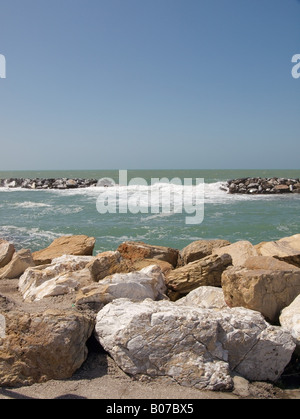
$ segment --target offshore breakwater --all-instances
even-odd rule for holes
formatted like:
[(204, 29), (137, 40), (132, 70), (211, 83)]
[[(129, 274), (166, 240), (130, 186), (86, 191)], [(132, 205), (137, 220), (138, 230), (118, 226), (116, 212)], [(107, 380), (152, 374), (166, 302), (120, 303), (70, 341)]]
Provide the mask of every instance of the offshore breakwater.
[(280, 178), (276, 177), (268, 178), (262, 178), (246, 177), (248, 178), (243, 178), (231, 180), (228, 181), (226, 185), (230, 194), (236, 194), (234, 193), (245, 194), (272, 194), (295, 193), (300, 193), (300, 182), (299, 178), (295, 179)]
[(39, 189), (64, 189), (83, 188), (99, 186), (107, 186), (105, 185), (98, 185), (98, 179), (86, 179), (78, 178), (74, 179), (68, 178), (45, 178), (47, 179), (39, 178), (30, 179), (20, 178), (9, 178), (7, 179), (0, 179), (0, 187), (9, 188)]
[[(300, 179), (295, 177), (295, 179), (275, 177), (270, 178), (256, 177), (247, 177), (229, 180), (219, 187), (230, 194), (273, 194), (296, 193), (300, 193)], [(69, 189), (86, 188), (100, 186), (114, 186), (109, 178), (103, 178), (99, 180), (93, 178), (89, 179), (77, 178), (35, 178), (31, 179), (27, 178), (8, 178), (6, 179), (0, 179), (0, 187), (12, 189), (14, 188), (31, 189), (33, 190), (38, 189), (42, 190), (53, 189)]]

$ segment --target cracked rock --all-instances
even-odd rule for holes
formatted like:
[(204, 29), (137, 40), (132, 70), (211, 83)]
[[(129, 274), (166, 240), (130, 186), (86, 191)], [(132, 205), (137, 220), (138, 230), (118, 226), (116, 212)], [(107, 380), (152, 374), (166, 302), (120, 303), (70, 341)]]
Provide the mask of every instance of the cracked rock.
[(165, 300), (161, 301), (146, 300), (134, 303), (128, 299), (118, 299), (107, 305), (98, 313), (95, 331), (96, 338), (126, 373), (135, 376), (169, 376), (182, 385), (211, 390), (230, 390), (233, 385), (232, 374), (236, 373), (250, 380), (277, 380), (290, 360), (296, 346), (289, 332), (278, 327), (270, 326), (259, 313), (243, 308), (216, 310), (198, 308), (191, 306), (181, 306)]

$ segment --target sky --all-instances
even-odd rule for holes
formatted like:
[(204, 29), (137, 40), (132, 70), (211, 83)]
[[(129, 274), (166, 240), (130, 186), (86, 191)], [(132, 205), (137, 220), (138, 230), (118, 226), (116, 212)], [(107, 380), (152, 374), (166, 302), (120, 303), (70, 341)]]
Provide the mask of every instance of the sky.
[(296, 0), (0, 0), (0, 53), (6, 59), (6, 78), (0, 78), (0, 170), (195, 169), (300, 169), (300, 79), (292, 78), (292, 57), (300, 52), (300, 1)]

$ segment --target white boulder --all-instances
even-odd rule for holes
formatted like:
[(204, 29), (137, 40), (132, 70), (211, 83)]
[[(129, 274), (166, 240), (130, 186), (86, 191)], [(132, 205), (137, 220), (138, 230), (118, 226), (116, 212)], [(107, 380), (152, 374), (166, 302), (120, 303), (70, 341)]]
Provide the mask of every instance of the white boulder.
[(192, 291), (184, 297), (176, 301), (175, 305), (186, 306), (194, 306), (199, 308), (212, 309), (223, 309), (228, 307), (225, 301), (223, 292), (222, 288), (215, 287), (211, 286), (202, 286)]
[(154, 300), (165, 298), (166, 287), (165, 278), (160, 267), (157, 265), (151, 265), (138, 271), (127, 273), (118, 273), (107, 277), (97, 283), (92, 284), (82, 288), (78, 292), (76, 301), (77, 305), (88, 304), (93, 308), (97, 308), (97, 311), (105, 305), (117, 298), (128, 298), (132, 300), (143, 300), (147, 298)]
[(296, 342), (297, 347), (297, 351), (300, 355), (300, 294), (290, 305), (282, 310), (281, 314), (279, 319), (281, 326), (290, 331)]
[(169, 376), (184, 386), (193, 386), (200, 389), (219, 390), (230, 390), (233, 384), (231, 372), (237, 373), (250, 380), (265, 380), (276, 381), (290, 360), (295, 347), (291, 334), (279, 327), (270, 326), (259, 313), (244, 308), (224, 309), (219, 311), (179, 305), (168, 301), (153, 301), (148, 299), (141, 302), (133, 302), (128, 299), (117, 299), (103, 308), (97, 315), (95, 334), (97, 339), (126, 373), (136, 376), (146, 375), (151, 376)]
[(78, 256), (67, 255), (54, 259), (50, 265), (42, 265), (26, 269), (26, 270), (19, 280), (19, 289), (23, 296), (24, 300), (29, 301), (36, 301), (46, 297), (67, 294), (74, 291), (92, 281), (90, 271), (85, 267), (90, 263), (93, 258), (92, 256)]

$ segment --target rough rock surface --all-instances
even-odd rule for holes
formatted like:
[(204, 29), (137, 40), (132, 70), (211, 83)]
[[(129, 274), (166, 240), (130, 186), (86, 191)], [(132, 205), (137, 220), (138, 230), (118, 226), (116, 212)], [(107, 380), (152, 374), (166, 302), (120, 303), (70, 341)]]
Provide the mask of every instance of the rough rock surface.
[(93, 253), (95, 242), (95, 238), (82, 235), (76, 235), (74, 236), (66, 236), (56, 239), (46, 248), (33, 253), (33, 258), (36, 265), (49, 264), (54, 259), (64, 255), (78, 255), (89, 256), (93, 255)]
[(222, 248), (222, 247), (230, 245), (230, 242), (226, 240), (217, 239), (213, 240), (201, 240), (195, 241), (191, 243), (187, 246), (181, 250), (180, 254), (183, 264), (187, 264), (194, 261), (201, 259), (208, 256), (212, 254), (213, 249), (218, 248)]
[(166, 291), (165, 279), (160, 267), (156, 265), (151, 265), (139, 271), (123, 274), (115, 274), (102, 280), (97, 283), (81, 288), (77, 295), (76, 302), (77, 305), (88, 304), (92, 310), (93, 309), (99, 310), (106, 304), (118, 298), (128, 298), (132, 300), (143, 300), (150, 297), (153, 300), (165, 298), (164, 294)]
[(161, 246), (150, 245), (142, 242), (137, 242), (129, 241), (123, 243), (116, 249), (120, 252), (121, 256), (132, 261), (132, 262), (143, 259), (156, 259), (170, 263), (173, 267), (177, 267), (179, 252), (177, 249)]
[(209, 286), (201, 286), (187, 294), (188, 295), (176, 301), (176, 304), (182, 306), (194, 306), (199, 308), (212, 309), (220, 310), (228, 307), (225, 301), (223, 292), (222, 288), (215, 287)]
[(97, 282), (101, 280), (107, 276), (112, 275), (116, 273), (124, 273), (129, 272), (133, 270), (131, 265), (129, 261), (123, 259), (118, 251), (107, 251), (98, 254), (87, 266), (91, 274), (94, 281)]
[(276, 241), (258, 243), (255, 247), (259, 255), (264, 256), (271, 256), (278, 259), (294, 265), (300, 268), (300, 233), (292, 236), (283, 238)]
[(64, 311), (49, 310), (44, 313), (28, 313), (14, 312), (3, 313), (6, 320), (6, 336), (0, 339), (0, 386), (9, 386), (28, 385), (53, 379), (69, 378), (82, 364), (86, 358), (87, 354), (86, 342), (93, 330), (94, 322), (91, 318), (74, 310)]
[(0, 240), (0, 269), (2, 268), (10, 262), (15, 252), (15, 248), (13, 244), (5, 240), (1, 239)]
[(239, 241), (237, 242), (222, 248), (218, 249), (213, 249), (212, 254), (221, 255), (225, 254), (226, 253), (230, 255), (232, 259), (232, 262), (233, 266), (243, 266), (247, 259), (254, 256), (258, 256), (258, 254), (254, 246), (248, 241)]
[(231, 255), (225, 254), (220, 256), (212, 255), (190, 263), (174, 270), (169, 273), (166, 278), (169, 298), (174, 301), (200, 286), (221, 286), (221, 277), (222, 273), (232, 262)]
[(230, 267), (223, 272), (222, 277), (222, 287), (226, 303), (231, 307), (240, 307), (240, 306), (259, 311), (270, 321), (276, 323), (278, 320), (281, 310), (290, 304), (300, 293), (300, 269), (294, 266), (270, 257), (256, 256), (258, 257), (249, 258), (243, 267), (236, 266)]
[(91, 256), (78, 256), (66, 255), (55, 259), (54, 258), (51, 264), (32, 267), (26, 270), (19, 280), (19, 289), (23, 296), (24, 300), (29, 301), (37, 301), (46, 297), (67, 294), (80, 288), (80, 286), (84, 286), (93, 281), (89, 270), (84, 268), (95, 258)]
[(14, 253), (14, 254), (10, 262), (0, 270), (0, 279), (6, 278), (9, 279), (19, 278), (25, 271), (26, 269), (30, 267), (35, 266), (30, 250), (25, 249), (21, 249), (20, 251)]
[(298, 295), (292, 303), (287, 307), (282, 310), (279, 320), (282, 327), (290, 331), (296, 342), (297, 348), (297, 352), (300, 356), (300, 295)]
[(5, 337), (6, 333), (6, 320), (4, 315), (0, 314), (0, 339)]
[(148, 299), (136, 304), (126, 299), (118, 299), (105, 306), (97, 315), (95, 334), (101, 345), (105, 348), (124, 371), (131, 375), (168, 376), (185, 386), (193, 386), (200, 389), (221, 390), (230, 390), (233, 384), (230, 372), (235, 372), (250, 380), (276, 380), (289, 362), (295, 347), (293, 339), (289, 332), (268, 324), (259, 313), (242, 308), (226, 309), (220, 311), (179, 306), (169, 301), (156, 302)]

